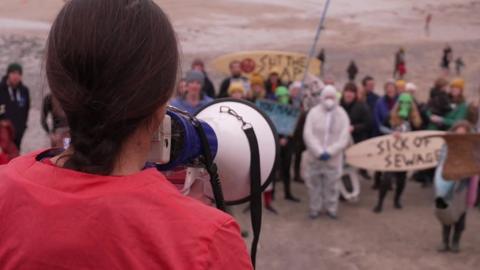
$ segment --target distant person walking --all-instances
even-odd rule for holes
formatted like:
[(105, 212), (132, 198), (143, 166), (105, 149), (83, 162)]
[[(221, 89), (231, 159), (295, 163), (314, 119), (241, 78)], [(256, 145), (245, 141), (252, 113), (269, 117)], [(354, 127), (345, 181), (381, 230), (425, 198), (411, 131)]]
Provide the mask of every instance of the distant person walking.
[(323, 48), (322, 48), (317, 56), (317, 58), (320, 62), (320, 75), (322, 78), (324, 74), (324, 70), (326, 59), (325, 49)]
[(393, 78), (402, 80), (407, 72), (406, 65), (405, 53), (405, 49), (404, 48), (400, 48), (395, 55), (395, 60)]
[(450, 64), (453, 59), (453, 49), (448, 45), (444, 48), (443, 53), (443, 54), (441, 62), (441, 67), (446, 73), (448, 75), (450, 71)]
[(458, 57), (455, 62), (455, 66), (456, 74), (457, 76), (461, 76), (462, 70), (464, 69), (465, 65), (464, 61), (463, 61), (462, 57)]
[(426, 36), (430, 36), (430, 28), (433, 15), (429, 13), (426, 17), (425, 24), (425, 34)]
[(0, 82), (0, 107), (2, 107), (4, 112), (4, 118), (11, 121), (15, 130), (15, 143), (18, 149), (20, 149), (21, 142), (27, 126), (28, 116), (30, 108), (30, 99), (29, 90), (22, 82), (23, 67), (17, 63), (11, 63), (7, 69), (7, 73)]
[(352, 60), (349, 65), (347, 69), (347, 72), (348, 78), (350, 82), (354, 82), (359, 71), (357, 66), (354, 60)]

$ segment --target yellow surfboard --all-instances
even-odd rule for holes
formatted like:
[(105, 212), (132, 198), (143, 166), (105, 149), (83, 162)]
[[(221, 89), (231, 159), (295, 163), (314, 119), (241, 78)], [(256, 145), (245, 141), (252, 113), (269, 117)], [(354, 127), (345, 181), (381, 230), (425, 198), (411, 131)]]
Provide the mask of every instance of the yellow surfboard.
[(346, 162), (351, 166), (370, 170), (394, 172), (409, 171), (426, 169), (436, 167), (439, 161), (440, 153), (441, 149), (445, 142), (443, 138), (431, 136), (440, 136), (446, 133), (441, 131), (419, 131), (415, 132), (402, 133), (398, 139), (392, 135), (387, 135), (371, 139), (352, 146), (346, 150)]
[[(213, 67), (220, 72), (226, 74), (230, 74), (229, 67), (230, 63), (234, 61), (240, 61), (244, 75), (249, 76), (254, 73), (260, 74), (266, 79), (272, 70), (280, 71), (280, 77), (285, 81), (303, 80), (304, 73), (306, 68), (308, 58), (305, 54), (279, 51), (245, 51), (224, 55), (218, 58), (213, 61)], [(320, 75), (320, 61), (314, 57), (311, 62), (309, 68), (309, 72), (315, 75)]]

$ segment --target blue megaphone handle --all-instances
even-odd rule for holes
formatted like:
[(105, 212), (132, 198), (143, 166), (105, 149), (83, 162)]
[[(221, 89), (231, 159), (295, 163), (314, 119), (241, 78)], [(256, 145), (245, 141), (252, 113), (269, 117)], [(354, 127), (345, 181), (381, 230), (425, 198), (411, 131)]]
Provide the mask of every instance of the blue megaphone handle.
[[(196, 125), (200, 125), (206, 135), (212, 158), (215, 158), (218, 147), (217, 137), (212, 127), (205, 122), (194, 117), (189, 114), (174, 107), (169, 106), (167, 113), (171, 118), (172, 122), (175, 121), (177, 125), (173, 127), (180, 127), (184, 137), (183, 140), (183, 144), (178, 154), (171, 158), (170, 162), (163, 164), (157, 164), (157, 169), (161, 171), (166, 171), (171, 170), (179, 166), (191, 165), (195, 160), (204, 154), (204, 148), (198, 133), (196, 129)], [(172, 130), (172, 134), (179, 131)]]

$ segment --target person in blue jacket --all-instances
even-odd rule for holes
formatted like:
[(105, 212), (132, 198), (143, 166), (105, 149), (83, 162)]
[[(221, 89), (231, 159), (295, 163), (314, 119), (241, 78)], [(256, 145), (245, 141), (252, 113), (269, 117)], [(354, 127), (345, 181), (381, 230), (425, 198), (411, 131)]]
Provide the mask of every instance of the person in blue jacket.
[(187, 112), (193, 115), (201, 108), (207, 104), (211, 103), (214, 100), (203, 93), (202, 94), (202, 89), (205, 79), (204, 74), (198, 71), (192, 70), (187, 73), (185, 78), (186, 82), (186, 90), (184, 94), (173, 99), (169, 104)]

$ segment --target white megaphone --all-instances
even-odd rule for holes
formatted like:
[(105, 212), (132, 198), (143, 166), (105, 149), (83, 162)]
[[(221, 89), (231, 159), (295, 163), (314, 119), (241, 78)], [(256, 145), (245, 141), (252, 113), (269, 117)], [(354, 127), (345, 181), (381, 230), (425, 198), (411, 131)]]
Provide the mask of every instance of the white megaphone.
[(261, 194), (267, 187), (274, 177), (278, 150), (278, 136), (273, 124), (267, 116), (250, 102), (234, 99), (220, 99), (200, 109), (194, 117), (174, 107), (169, 107), (164, 121), (158, 133), (154, 136), (151, 154), (149, 160), (156, 163), (157, 169), (165, 171), (179, 166), (188, 168), (184, 186), (188, 183), (192, 184), (195, 179), (201, 175), (201, 170), (207, 170), (212, 188), (204, 190), (205, 195), (214, 200), (218, 209), (225, 211), (225, 204), (239, 204), (249, 201), (250, 205), (253, 236), (251, 252), (252, 262), (255, 266), (256, 251), (260, 235), (262, 206)]
[[(227, 204), (237, 204), (247, 202), (251, 194), (252, 151), (258, 152), (258, 159), (253, 166), (258, 165), (261, 191), (268, 186), (274, 175), (278, 146), (278, 136), (273, 124), (267, 116), (250, 102), (229, 98), (217, 100), (200, 109), (194, 117), (173, 107), (169, 107), (163, 124), (154, 140), (149, 160), (156, 163), (158, 169), (164, 171), (173, 169), (180, 166), (194, 168), (204, 168), (209, 158), (216, 166), (224, 199)], [(255, 146), (250, 145), (252, 139), (257, 141)], [(214, 194), (207, 194), (214, 198)], [(196, 175), (194, 172), (188, 175)]]

